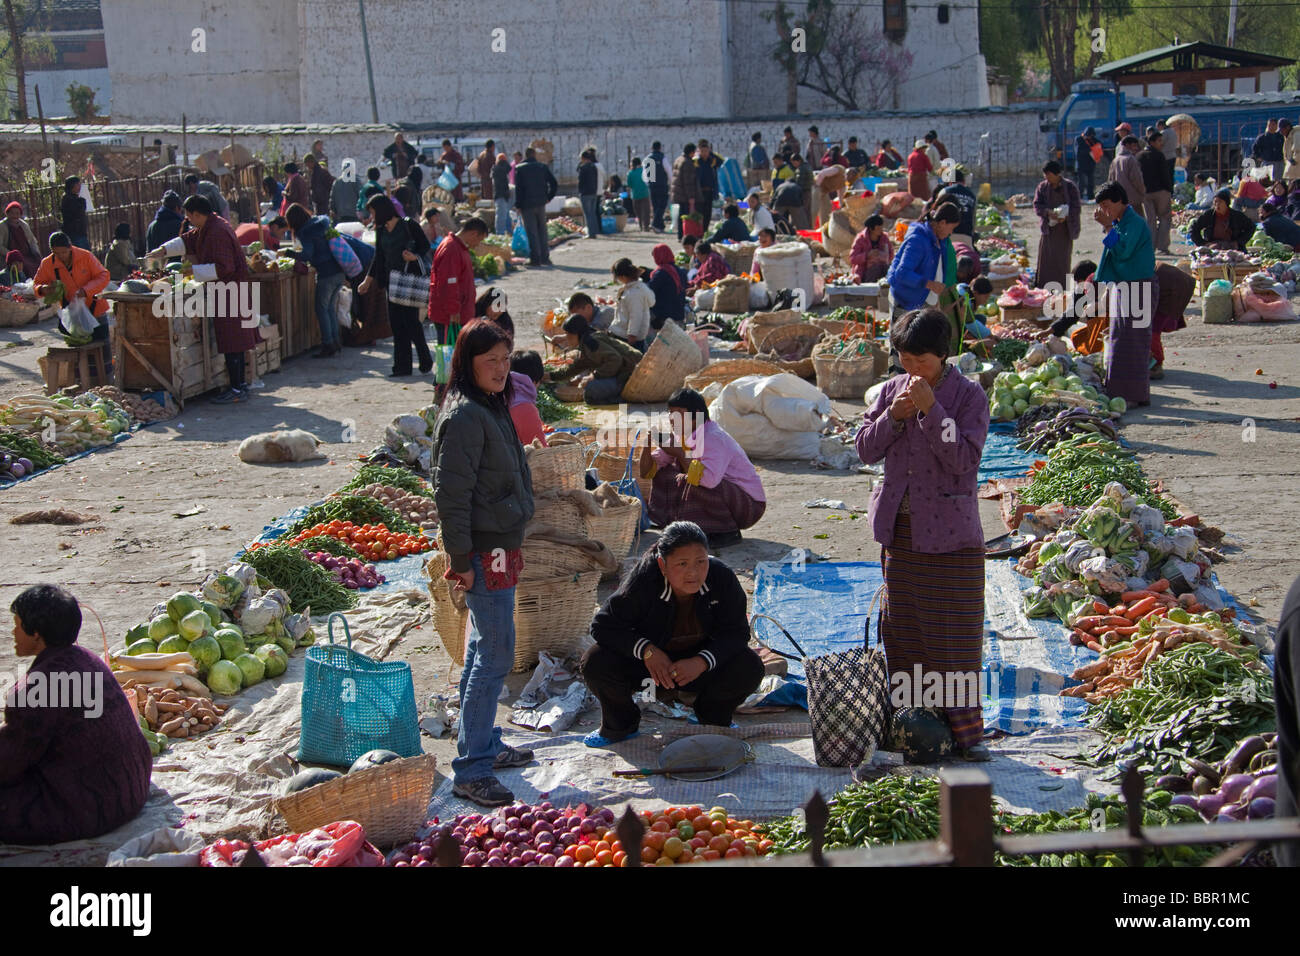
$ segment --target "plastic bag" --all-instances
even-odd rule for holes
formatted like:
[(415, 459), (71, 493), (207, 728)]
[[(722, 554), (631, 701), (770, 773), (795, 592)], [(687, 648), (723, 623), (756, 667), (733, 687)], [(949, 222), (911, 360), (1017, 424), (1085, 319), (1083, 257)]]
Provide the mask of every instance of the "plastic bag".
[(353, 321), (351, 312), (353, 296), (352, 289), (345, 285), (339, 291), (335, 300), (335, 313), (339, 326), (344, 329), (352, 329)]
[(753, 458), (810, 460), (819, 454), (821, 432), (831, 411), (830, 399), (813, 385), (791, 374), (783, 373), (775, 376), (746, 376), (728, 384), (710, 407), (710, 416)]
[(530, 256), (530, 246), (526, 230), (522, 224), (517, 224), (513, 231), (511, 241), (511, 250), (516, 256), (523, 257)]
[(98, 322), (85, 303), (84, 299), (74, 298), (68, 305), (60, 310), (59, 316), (61, 325), (69, 335), (87, 337), (93, 335), (98, 326)]
[(445, 168), (439, 177), (436, 181), (436, 185), (440, 188), (448, 192), (452, 192), (459, 186), (459, 181), (450, 168)]

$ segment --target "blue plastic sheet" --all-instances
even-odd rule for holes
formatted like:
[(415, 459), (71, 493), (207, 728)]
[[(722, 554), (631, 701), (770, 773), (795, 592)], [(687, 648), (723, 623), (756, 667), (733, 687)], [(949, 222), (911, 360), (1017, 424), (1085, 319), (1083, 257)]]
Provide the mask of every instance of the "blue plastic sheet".
[(124, 431), (116, 435), (111, 443), (88, 450), (66, 458), (65, 463), (52, 465), (48, 468), (40, 470), (16, 480), (0, 480), (0, 490), (6, 489), (18, 483), (30, 480), (47, 474), (67, 464), (95, 453), (112, 447), (130, 438), (133, 432), (144, 426), (135, 423), (129, 431)]
[(1034, 453), (1022, 450), (1015, 446), (1017, 441), (1014, 422), (997, 422), (990, 425), (979, 468), (978, 480), (982, 483), (992, 479), (1016, 477), (1027, 475), (1030, 467), (1038, 456)]

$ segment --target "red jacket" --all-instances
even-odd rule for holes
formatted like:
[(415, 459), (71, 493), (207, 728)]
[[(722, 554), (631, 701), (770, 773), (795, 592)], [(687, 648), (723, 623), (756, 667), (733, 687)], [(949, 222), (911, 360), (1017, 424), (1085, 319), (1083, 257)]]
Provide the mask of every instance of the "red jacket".
[(475, 300), (473, 266), (470, 252), (461, 239), (453, 234), (444, 238), (433, 257), (433, 273), (431, 279), (428, 312), (428, 319), (432, 324), (447, 326), (455, 315), (460, 325), (468, 324), (474, 317)]

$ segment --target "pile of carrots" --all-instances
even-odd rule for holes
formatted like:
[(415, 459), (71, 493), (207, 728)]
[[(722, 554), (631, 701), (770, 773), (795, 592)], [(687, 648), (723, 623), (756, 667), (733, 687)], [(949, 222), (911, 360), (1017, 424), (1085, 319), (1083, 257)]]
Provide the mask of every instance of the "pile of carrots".
[[(1169, 592), (1169, 581), (1162, 578), (1146, 589), (1123, 592), (1120, 603), (1112, 607), (1099, 600), (1094, 602), (1095, 615), (1079, 619), (1072, 627), (1070, 642), (1101, 652), (1107, 647), (1130, 639), (1138, 630), (1139, 621), (1148, 616), (1163, 617), (1173, 608), (1182, 607), (1190, 613), (1201, 613), (1210, 609), (1195, 600), (1191, 593), (1176, 597)], [(1233, 612), (1229, 609), (1219, 613), (1226, 619), (1230, 619)]]

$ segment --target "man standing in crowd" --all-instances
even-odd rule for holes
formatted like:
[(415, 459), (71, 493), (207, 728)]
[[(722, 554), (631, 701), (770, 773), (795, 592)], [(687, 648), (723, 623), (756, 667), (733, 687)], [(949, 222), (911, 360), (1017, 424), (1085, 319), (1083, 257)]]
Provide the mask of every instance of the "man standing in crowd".
[(316, 156), (321, 166), (328, 167), (328, 162), (324, 147), (323, 140), (319, 139), (312, 142), (311, 153)]
[(495, 164), (496, 157), (495, 144), (493, 140), (489, 139), (475, 161), (475, 172), (480, 182), (481, 200), (490, 201), (494, 199), (495, 191), (492, 175), (492, 169)]
[(1139, 139), (1130, 133), (1124, 136), (1120, 143), (1121, 151), (1111, 163), (1109, 171), (1108, 179), (1122, 187), (1129, 205), (1138, 216), (1142, 217), (1145, 204), (1145, 187), (1142, 169), (1138, 161)]
[(1156, 130), (1163, 136), (1161, 150), (1167, 162), (1169, 174), (1169, 180), (1172, 186), (1174, 180), (1179, 140), (1177, 132), (1168, 127), (1165, 121), (1162, 117), (1156, 124)]
[(791, 164), (794, 170), (794, 181), (799, 185), (802, 195), (802, 203), (797, 212), (797, 227), (806, 230), (811, 229), (811, 208), (815, 175), (804, 158), (796, 153), (791, 158)]
[(328, 204), (330, 217), (333, 223), (358, 221), (357, 205), (360, 197), (361, 185), (355, 174), (349, 176), (341, 176), (334, 178), (330, 188)]
[(974, 219), (977, 203), (975, 194), (964, 183), (964, 174), (959, 167), (954, 172), (954, 182), (941, 190), (934, 204), (934, 209), (944, 202), (950, 202), (957, 206), (961, 214), (961, 218), (950, 238), (953, 244), (961, 242), (971, 247), (975, 246)]
[(443, 151), (440, 157), (440, 161), (445, 167), (450, 169), (453, 175), (458, 181), (457, 185), (453, 192), (453, 196), (456, 202), (462, 202), (464, 198), (464, 187), (463, 180), (466, 163), (461, 153), (455, 149), (449, 139), (443, 139), (442, 144)]
[(300, 172), (298, 165), (294, 162), (288, 162), (283, 167), (287, 176), (283, 191), (279, 212), (283, 215), (289, 206), (296, 203), (310, 209), (311, 201), (310, 190), (306, 181)]
[(229, 221), (230, 215), (230, 207), (216, 183), (201, 179), (196, 174), (189, 174), (184, 178), (184, 183), (190, 196), (201, 195), (207, 200), (212, 209), (211, 213)]
[(778, 150), (782, 155), (788, 161), (791, 156), (799, 152), (799, 143), (793, 132), (792, 127), (788, 126), (784, 128), (782, 138), (778, 146)]
[(671, 182), (661, 143), (655, 140), (647, 157), (645, 177), (650, 189), (650, 196), (652, 211), (652, 229), (657, 233), (664, 232), (664, 214), (668, 204)]
[(1275, 180), (1281, 177), (1283, 170), (1283, 156), (1284, 138), (1279, 131), (1277, 119), (1270, 119), (1267, 123), (1266, 130), (1257, 137), (1252, 146), (1251, 155), (1258, 165), (1268, 169), (1270, 179)]
[(358, 220), (365, 222), (369, 220), (370, 214), (367, 204), (371, 196), (378, 194), (384, 194), (384, 188), (379, 182), (381, 174), (379, 168), (371, 166), (366, 169), (366, 181), (360, 186), (356, 203), (356, 212)]
[(714, 203), (720, 192), (718, 172), (723, 163), (723, 159), (712, 151), (709, 141), (701, 138), (698, 142), (697, 164), (698, 170), (697, 174), (700, 196), (700, 206), (697, 211), (701, 212), (703, 229), (707, 232), (710, 224)]
[(391, 165), (394, 178), (400, 179), (405, 177), (409, 168), (416, 160), (418, 155), (416, 149), (405, 141), (404, 136), (401, 132), (396, 132), (392, 143), (384, 149), (383, 156)]
[(679, 206), (679, 215), (677, 231), (678, 240), (682, 238), (682, 218), (691, 213), (696, 212), (700, 203), (699, 185), (697, 176), (698, 170), (695, 160), (696, 147), (694, 143), (684, 144), (682, 155), (675, 160), (672, 173), (671, 194), (672, 202)]
[[(870, 159), (865, 151), (860, 148), (858, 138), (854, 136), (848, 139), (847, 144), (847, 148), (844, 154), (845, 161), (848, 163), (849, 168), (863, 168), (871, 165)], [(887, 147), (888, 141), (885, 142)]]
[(934, 163), (936, 170), (944, 159), (949, 158), (949, 153), (945, 146), (939, 139), (936, 130), (930, 130), (925, 137), (926, 142), (936, 150), (938, 161)]
[(519, 210), (528, 239), (530, 265), (551, 265), (545, 207), (557, 194), (558, 184), (549, 167), (537, 161), (535, 149), (529, 146), (525, 152), (525, 159), (515, 167), (515, 207)]
[(498, 234), (509, 235), (511, 231), (510, 226), (510, 183), (511, 165), (505, 153), (498, 153), (495, 162), (491, 168), (489, 177), (496, 214), (495, 230)]
[(767, 176), (771, 168), (771, 163), (767, 153), (761, 142), (761, 132), (753, 132), (751, 139), (751, 143), (744, 160), (744, 169), (745, 183), (748, 190), (759, 185)]
[(1152, 230), (1155, 248), (1159, 253), (1168, 255), (1171, 230), (1171, 216), (1172, 180), (1169, 166), (1162, 149), (1164, 136), (1159, 132), (1154, 130), (1147, 138), (1147, 147), (1137, 156), (1145, 192), (1143, 203), (1144, 216)]
[(1075, 141), (1076, 161), (1080, 190), (1084, 202), (1090, 202), (1095, 191), (1095, 171), (1097, 164), (1097, 156), (1101, 154), (1100, 145), (1094, 127), (1088, 126)]
[(73, 245), (89, 251), (87, 202), (80, 194), (81, 178), (74, 176), (66, 178), (64, 186), (65, 191), (60, 201), (61, 229), (68, 237)]
[(813, 125), (808, 128), (809, 138), (805, 155), (807, 164), (811, 170), (815, 171), (821, 168), (821, 160), (827, 149), (826, 143), (820, 136), (817, 126)]
[(304, 162), (311, 200), (311, 208), (315, 215), (328, 215), (330, 208), (330, 193), (335, 178), (319, 163), (318, 157), (309, 152), (304, 158)]

